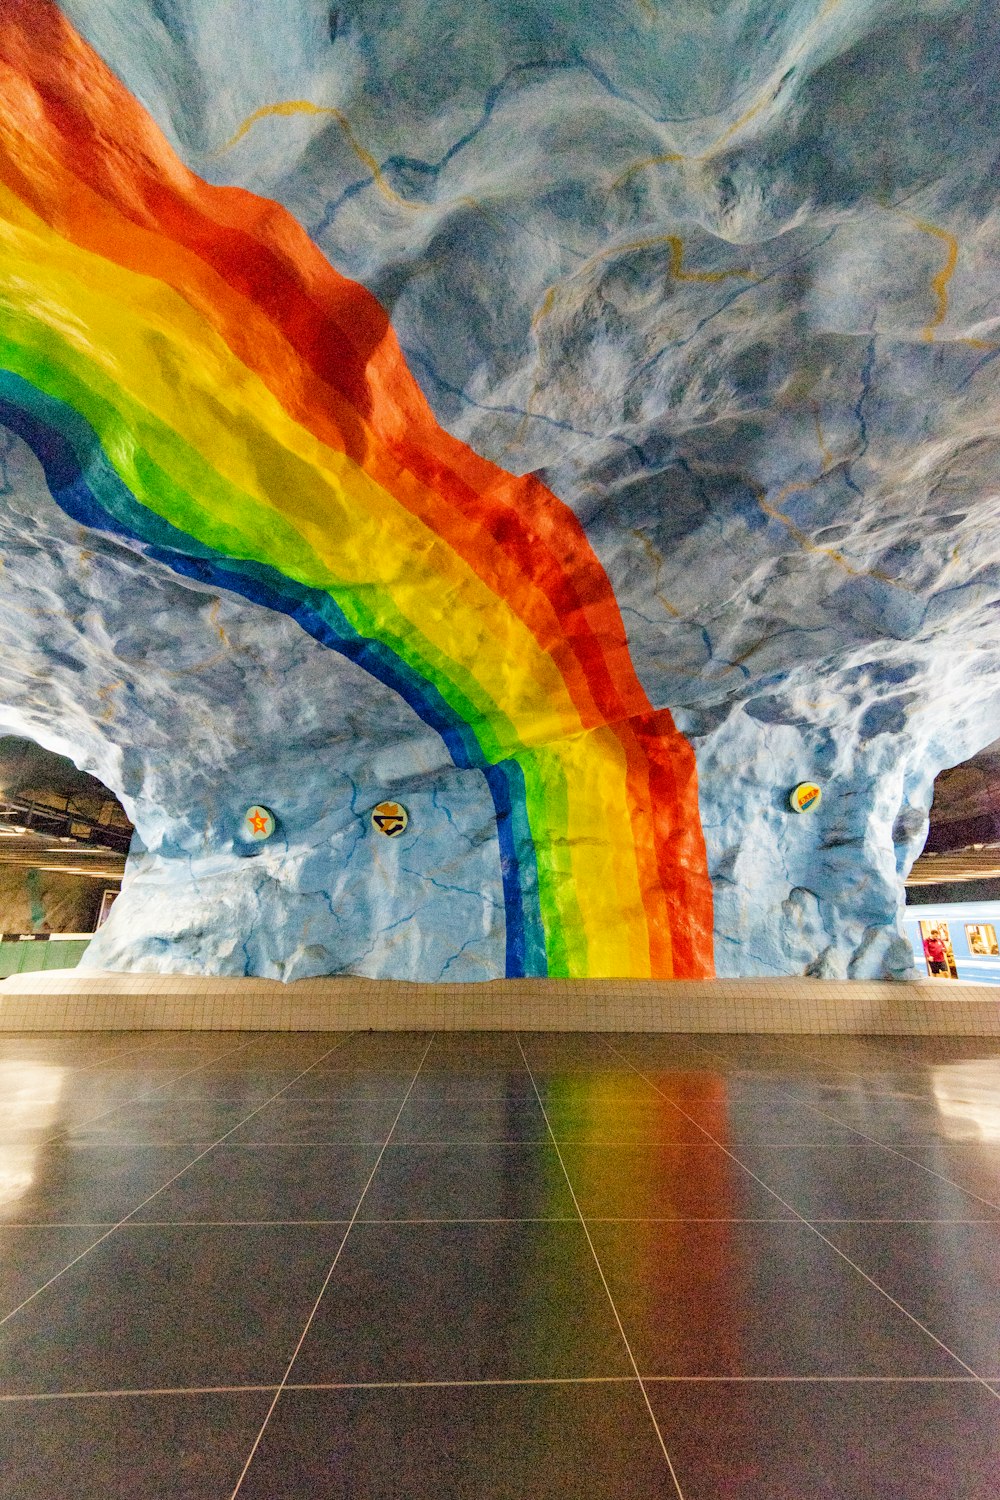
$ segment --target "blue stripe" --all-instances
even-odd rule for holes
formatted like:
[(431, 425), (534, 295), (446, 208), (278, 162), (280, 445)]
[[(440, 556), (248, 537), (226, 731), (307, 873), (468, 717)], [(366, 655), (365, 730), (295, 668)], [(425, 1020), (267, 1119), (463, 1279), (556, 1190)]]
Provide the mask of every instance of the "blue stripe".
[(538, 897), (537, 864), (527, 816), (524, 777), (516, 760), (489, 763), (472, 729), (450, 706), (439, 691), (382, 642), (359, 635), (329, 595), (294, 582), (275, 569), (252, 561), (226, 559), (142, 506), (123, 483), (104, 453), (98, 435), (75, 409), (41, 391), (11, 372), (0, 371), (0, 422), (28, 443), (42, 467), (53, 498), (68, 515), (84, 526), (114, 536), (179, 574), (225, 589), (295, 620), (312, 638), (343, 655), (396, 692), (443, 741), (454, 764), (461, 769), (478, 769), (484, 774), (495, 808), (505, 908), (507, 978), (547, 974), (544, 933)]

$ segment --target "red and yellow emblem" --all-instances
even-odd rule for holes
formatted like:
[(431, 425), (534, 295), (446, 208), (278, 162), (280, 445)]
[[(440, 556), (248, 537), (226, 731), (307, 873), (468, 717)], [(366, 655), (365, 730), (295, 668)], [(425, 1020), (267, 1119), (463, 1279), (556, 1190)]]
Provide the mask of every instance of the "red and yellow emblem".
[(814, 811), (818, 808), (822, 799), (822, 789), (816, 783), (804, 782), (796, 786), (790, 797), (790, 804), (793, 810), (799, 813)]
[(408, 824), (408, 811), (402, 804), (392, 801), (378, 803), (372, 811), (371, 817), (373, 826), (380, 832), (388, 837), (396, 837), (403, 833)]
[(275, 829), (275, 819), (270, 810), (261, 805), (254, 805), (247, 809), (243, 821), (243, 829), (244, 837), (252, 841), (263, 841), (271, 837)]

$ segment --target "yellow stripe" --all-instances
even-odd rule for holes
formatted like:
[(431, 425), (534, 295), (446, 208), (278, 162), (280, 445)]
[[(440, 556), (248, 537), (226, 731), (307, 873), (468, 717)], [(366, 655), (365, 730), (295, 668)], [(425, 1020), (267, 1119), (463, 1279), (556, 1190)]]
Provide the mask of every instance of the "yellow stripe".
[(574, 856), (574, 873), (587, 928), (589, 977), (650, 977), (649, 939), (639, 879), (627, 794), (625, 751), (612, 730), (602, 727), (557, 746), (567, 782), (569, 799), (567, 833)]
[[(263, 384), (178, 294), (154, 278), (137, 276), (54, 235), (16, 196), (0, 186), (0, 226), (4, 252), (0, 294), (13, 309), (41, 321), (99, 369), (110, 383), (175, 431), (227, 481), (299, 533), (322, 566), (298, 581), (316, 585), (384, 588), (402, 614), (441, 654), (469, 672), (510, 719), (519, 740), (553, 756), (566, 775), (569, 816), (566, 851), (588, 945), (587, 973), (648, 973), (648, 942), (636, 867), (620, 748), (607, 732), (585, 733), (559, 670), (504, 601), (494, 595), (445, 543), (348, 458), (325, 446), (291, 418)], [(166, 473), (176, 473), (176, 457), (152, 427), (140, 438)]]
[[(326, 446), (297, 422), (192, 307), (164, 283), (127, 271), (56, 236), (17, 199), (0, 187), (0, 211), (10, 222), (17, 211), (23, 223), (8, 242), (11, 267), (30, 267), (30, 295), (23, 274), (8, 275), (5, 294), (13, 307), (32, 309), (131, 398), (180, 435), (229, 484), (292, 524), (322, 565), (322, 575), (299, 580), (323, 587), (376, 585), (390, 594), (401, 613), (443, 656), (463, 665), (511, 720), (521, 743), (539, 745), (580, 731), (583, 726), (555, 661), (541, 650), (522, 621), (432, 529), (407, 510), (350, 458)], [(149, 431), (150, 453), (168, 474), (176, 468), (175, 456), (158, 448), (153, 428)]]

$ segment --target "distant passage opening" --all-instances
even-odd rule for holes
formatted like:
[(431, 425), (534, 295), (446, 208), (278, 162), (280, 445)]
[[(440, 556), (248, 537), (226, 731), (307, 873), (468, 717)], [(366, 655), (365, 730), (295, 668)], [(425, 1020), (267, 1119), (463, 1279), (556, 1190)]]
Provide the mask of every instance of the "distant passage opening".
[(74, 967), (93, 934), (106, 917), (120, 888), (133, 827), (120, 803), (99, 780), (77, 769), (70, 760), (41, 748), (32, 741), (12, 736), (0, 737), (0, 977), (32, 969)]
[(956, 980), (1000, 984), (1000, 741), (996, 741), (966, 762), (942, 772), (936, 780), (927, 841), (907, 881), (906, 931), (911, 940), (917, 972), (939, 981)]

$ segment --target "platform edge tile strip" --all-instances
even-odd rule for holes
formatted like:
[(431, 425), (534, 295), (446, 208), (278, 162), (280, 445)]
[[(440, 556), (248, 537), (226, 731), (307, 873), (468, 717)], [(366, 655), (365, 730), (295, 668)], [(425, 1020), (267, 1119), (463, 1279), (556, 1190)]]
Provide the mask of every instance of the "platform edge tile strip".
[(482, 1030), (913, 1035), (1000, 1036), (1000, 998), (986, 985), (951, 983), (944, 998), (940, 982), (898, 983), (781, 978), (679, 981), (525, 979), (463, 984), (427, 984), (357, 978), (318, 978), (283, 983), (262, 979), (49, 970), (0, 980), (0, 1031), (77, 1030)]

